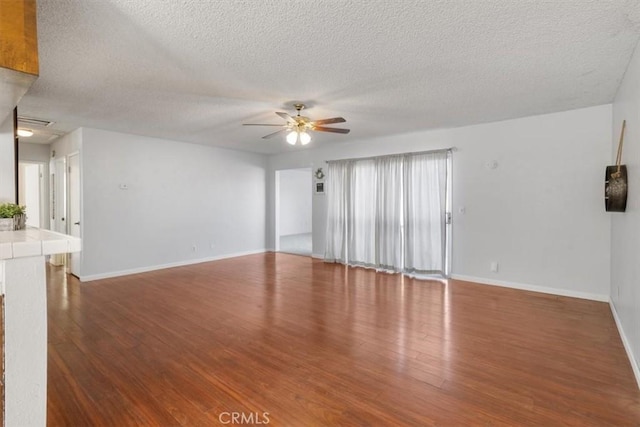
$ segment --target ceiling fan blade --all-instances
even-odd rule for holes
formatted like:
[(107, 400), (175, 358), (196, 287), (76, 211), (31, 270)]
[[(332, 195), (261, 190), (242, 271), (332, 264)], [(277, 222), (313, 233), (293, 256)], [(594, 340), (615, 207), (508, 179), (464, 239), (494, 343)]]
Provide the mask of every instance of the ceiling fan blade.
[(334, 128), (325, 127), (319, 126), (314, 126), (312, 129), (313, 131), (328, 132), (344, 134), (348, 134), (350, 131), (350, 129)]
[(296, 120), (291, 116), (288, 114), (284, 112), (276, 112), (277, 116), (278, 115), (287, 121), (288, 123), (297, 124)]
[(277, 131), (273, 133), (263, 136), (262, 139), (268, 139), (273, 137), (285, 131), (286, 129), (283, 128), (283, 129)]
[(250, 123), (248, 124), (243, 124), (243, 126), (279, 126), (281, 127), (285, 125), (280, 124), (256, 124)]
[(313, 126), (314, 125), (321, 125), (337, 123), (342, 123), (347, 121), (344, 118), (340, 117), (336, 117), (334, 118), (324, 119), (312, 121)]

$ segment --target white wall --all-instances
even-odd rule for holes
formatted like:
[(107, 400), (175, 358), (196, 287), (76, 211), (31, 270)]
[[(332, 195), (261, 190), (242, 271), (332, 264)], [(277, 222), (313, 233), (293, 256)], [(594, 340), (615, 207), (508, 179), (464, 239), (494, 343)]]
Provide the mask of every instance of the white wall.
[(83, 129), (79, 128), (54, 140), (49, 146), (50, 151), (49, 158), (60, 158), (81, 150)]
[(26, 161), (35, 162), (48, 163), (50, 159), (50, 144), (38, 144), (19, 141), (19, 161)]
[[(85, 128), (82, 132), (81, 157), (82, 181), (82, 232), (83, 246), (80, 275), (83, 280), (226, 256), (244, 253), (263, 251), (265, 247), (265, 197), (266, 157), (261, 155), (166, 140)], [(120, 189), (125, 184), (128, 189)]]
[(10, 114), (0, 125), (0, 203), (4, 203), (8, 202), (15, 203), (15, 164), (14, 141), (13, 114)]
[[(610, 157), (611, 133), (611, 105), (452, 129), (416, 133), (332, 145), (315, 149), (270, 156), (268, 222), (269, 226), (268, 245), (273, 248), (274, 210), (274, 178), (276, 170), (304, 167), (326, 167), (325, 160), (359, 157), (454, 147), (458, 149), (453, 155), (453, 245), (452, 268), (454, 277), (603, 300), (608, 300), (610, 261), (610, 216), (603, 211), (603, 170)], [(325, 242), (326, 198), (321, 195), (313, 195), (313, 254), (322, 257)], [(501, 264), (499, 273), (490, 273), (490, 261), (497, 261)], [(485, 165), (492, 160), (498, 161), (498, 169), (488, 169)]]
[(49, 172), (50, 150), (50, 144), (40, 144), (28, 143), (20, 141), (19, 144), (19, 162), (34, 162), (43, 164), (43, 177), (41, 183), (42, 197), (40, 201), (41, 207), (43, 214), (43, 223), (39, 226), (48, 230), (50, 217), (49, 210), (49, 202), (50, 198), (49, 191)]
[(18, 166), (19, 172), (19, 204), (26, 206), (26, 225), (40, 228), (41, 214), (41, 186), (42, 182), (40, 165), (35, 163), (24, 163), (20, 162)]
[(640, 75), (640, 45), (636, 49), (619, 89), (613, 105), (613, 138), (612, 151), (609, 164), (614, 164), (622, 121), (626, 119), (627, 123), (622, 157), (623, 163), (627, 165), (629, 191), (626, 213), (611, 213), (612, 222), (611, 227), (612, 238), (611, 243), (611, 298), (621, 334), (633, 365), (637, 381), (640, 386), (640, 263), (637, 258), (640, 253)]
[(280, 171), (280, 211), (280, 236), (296, 234), (311, 233), (312, 231), (311, 223), (312, 213), (312, 186), (311, 169), (295, 169)]

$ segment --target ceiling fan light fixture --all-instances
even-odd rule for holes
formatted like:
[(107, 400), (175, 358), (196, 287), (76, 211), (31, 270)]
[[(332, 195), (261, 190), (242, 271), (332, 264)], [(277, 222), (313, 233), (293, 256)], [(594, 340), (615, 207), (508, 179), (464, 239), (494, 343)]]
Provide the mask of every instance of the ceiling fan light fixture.
[(287, 134), (286, 139), (287, 143), (288, 143), (291, 145), (295, 145), (298, 139), (298, 132), (296, 131), (291, 131), (291, 132)]
[(301, 145), (306, 145), (311, 141), (311, 137), (309, 133), (305, 132), (301, 132), (299, 135), (299, 139), (301, 143)]
[(299, 142), (304, 146), (309, 144), (312, 140), (311, 131), (318, 132), (328, 132), (342, 134), (348, 134), (350, 129), (327, 127), (326, 125), (337, 123), (343, 123), (347, 121), (342, 117), (337, 117), (315, 120), (300, 115), (301, 110), (305, 108), (304, 104), (294, 104), (298, 115), (292, 116), (284, 112), (277, 112), (275, 113), (287, 122), (281, 125), (268, 123), (269, 124), (247, 123), (243, 123), (244, 126), (273, 126), (280, 127), (281, 129), (266, 135), (261, 139), (268, 139), (286, 133), (285, 139), (289, 145), (295, 146)]

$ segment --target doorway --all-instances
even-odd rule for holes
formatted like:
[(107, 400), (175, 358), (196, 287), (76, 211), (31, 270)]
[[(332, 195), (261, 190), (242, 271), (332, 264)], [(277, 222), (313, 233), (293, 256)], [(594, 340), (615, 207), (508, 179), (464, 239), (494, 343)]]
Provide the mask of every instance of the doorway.
[(276, 171), (276, 251), (302, 255), (311, 256), (312, 250), (312, 168), (306, 168)]
[(46, 193), (46, 185), (44, 185), (44, 163), (32, 162), (19, 162), (18, 167), (18, 204), (26, 206), (26, 222), (27, 226), (42, 228), (46, 227), (46, 211), (45, 207)]
[[(49, 181), (50, 193), (49, 195), (50, 199), (49, 206), (50, 213), (49, 217), (50, 221), (50, 229), (60, 233), (67, 234), (67, 230), (65, 218), (66, 212), (66, 157), (58, 157), (51, 160), (50, 165), (50, 174)], [(49, 262), (53, 265), (60, 266), (65, 264), (66, 256), (63, 254), (54, 254), (49, 258)]]

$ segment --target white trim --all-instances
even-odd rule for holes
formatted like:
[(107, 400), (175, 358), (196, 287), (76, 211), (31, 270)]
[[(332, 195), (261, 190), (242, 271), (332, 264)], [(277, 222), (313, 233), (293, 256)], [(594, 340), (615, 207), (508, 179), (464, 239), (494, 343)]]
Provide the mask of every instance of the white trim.
[(324, 259), (324, 254), (312, 254), (311, 257), (315, 259)]
[(211, 257), (187, 260), (164, 264), (137, 268), (91, 275), (84, 275), (79, 277), (81, 282), (85, 282), (122, 276), (147, 272), (164, 269), (202, 263), (237, 257), (262, 253), (267, 252), (266, 248), (257, 250), (247, 251), (220, 255)]
[(571, 297), (604, 302), (609, 302), (610, 299), (608, 295), (588, 293), (576, 291), (525, 284), (510, 282), (496, 280), (469, 276), (453, 274), (450, 278), (456, 280), (467, 281), (482, 284), (516, 289), (543, 293), (561, 296)]
[(640, 367), (634, 356), (633, 350), (631, 345), (625, 333), (615, 307), (615, 306), (612, 300), (609, 304), (620, 336), (625, 349), (633, 371), (637, 383), (640, 390)]
[[(83, 218), (82, 190), (82, 169), (81, 165), (82, 159), (79, 149), (66, 155), (65, 170), (65, 178), (66, 186), (65, 193), (66, 197), (65, 216), (66, 220), (67, 234), (71, 234), (73, 224), (71, 218), (71, 197), (70, 159), (77, 156), (78, 178), (78, 194), (76, 195), (78, 199), (79, 229), (79, 234), (78, 238), (81, 238), (83, 234), (83, 227), (84, 223)], [(81, 270), (82, 258), (82, 252), (78, 252), (75, 254), (68, 254), (65, 266), (66, 272), (77, 276)], [(70, 258), (74, 257), (76, 262), (74, 264)], [(72, 263), (75, 271), (71, 271)]]

